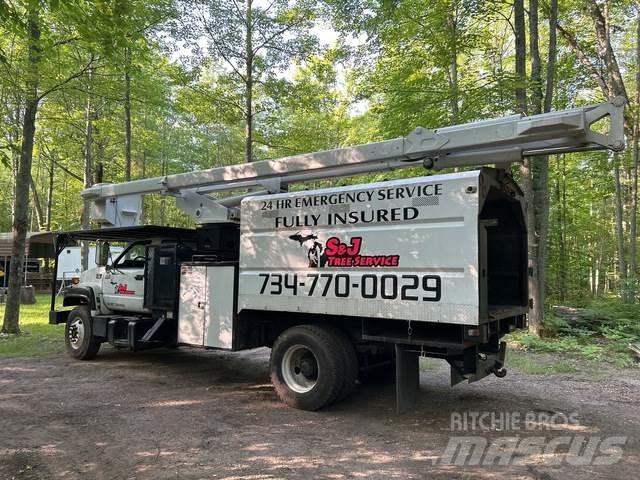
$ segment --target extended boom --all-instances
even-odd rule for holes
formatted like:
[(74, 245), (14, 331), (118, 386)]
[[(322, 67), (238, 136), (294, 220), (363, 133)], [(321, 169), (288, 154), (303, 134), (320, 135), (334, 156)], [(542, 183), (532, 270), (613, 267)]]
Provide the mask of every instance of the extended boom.
[[(531, 116), (517, 115), (431, 130), (419, 127), (405, 137), (351, 147), (183, 173), (116, 184), (98, 184), (83, 191), (81, 196), (92, 202), (91, 218), (105, 226), (129, 226), (140, 224), (142, 195), (152, 193), (175, 196), (179, 207), (201, 224), (238, 220), (238, 206), (241, 199), (256, 192), (223, 198), (213, 198), (208, 194), (259, 187), (264, 190), (259, 193), (275, 193), (286, 191), (289, 184), (294, 183), (411, 167), (421, 163), (427, 168), (439, 169), (465, 166), (504, 165), (519, 161), (528, 156), (606, 149), (617, 151), (624, 149), (623, 111), (625, 102), (621, 96), (610, 101), (595, 105)], [(591, 128), (595, 123), (609, 116), (609, 131), (601, 134)]]

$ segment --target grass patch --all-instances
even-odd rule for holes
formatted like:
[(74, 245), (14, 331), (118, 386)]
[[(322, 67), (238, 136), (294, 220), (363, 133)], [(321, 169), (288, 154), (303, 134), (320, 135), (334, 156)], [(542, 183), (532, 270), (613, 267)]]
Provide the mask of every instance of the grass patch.
[(506, 365), (507, 369), (512, 368), (523, 373), (535, 375), (543, 375), (567, 373), (574, 373), (579, 371), (576, 360), (570, 359), (559, 360), (555, 357), (536, 354), (526, 353), (516, 350), (510, 350), (507, 352)]
[[(50, 296), (46, 294), (37, 294), (37, 304), (29, 305), (22, 305), (20, 313), (20, 326), (22, 333), (18, 335), (11, 335), (7, 337), (0, 337), (0, 358), (43, 356), (63, 352), (65, 348), (64, 341), (64, 334), (62, 325), (48, 325), (48, 317)], [(0, 307), (0, 318), (3, 318), (5, 307), (3, 303)]]

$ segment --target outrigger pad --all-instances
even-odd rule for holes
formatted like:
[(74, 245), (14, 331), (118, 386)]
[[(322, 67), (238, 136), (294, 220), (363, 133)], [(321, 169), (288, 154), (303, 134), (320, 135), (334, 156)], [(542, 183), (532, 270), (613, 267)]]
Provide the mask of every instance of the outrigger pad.
[(396, 413), (399, 414), (405, 413), (414, 407), (419, 389), (419, 353), (397, 343), (395, 346), (396, 370)]

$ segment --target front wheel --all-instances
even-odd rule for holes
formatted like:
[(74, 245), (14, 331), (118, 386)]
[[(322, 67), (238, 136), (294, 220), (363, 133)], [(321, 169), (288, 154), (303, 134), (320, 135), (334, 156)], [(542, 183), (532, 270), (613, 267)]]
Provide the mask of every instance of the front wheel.
[(282, 333), (273, 345), (270, 365), (272, 382), (280, 399), (290, 406), (305, 410), (316, 410), (333, 402), (342, 391), (345, 379), (343, 360), (344, 359), (339, 340), (332, 330), (312, 325), (301, 325), (289, 329)]
[(91, 316), (88, 307), (84, 306), (77, 306), (70, 312), (65, 325), (65, 341), (67, 353), (76, 359), (85, 360), (93, 359), (97, 354), (100, 347), (100, 343), (93, 334)]

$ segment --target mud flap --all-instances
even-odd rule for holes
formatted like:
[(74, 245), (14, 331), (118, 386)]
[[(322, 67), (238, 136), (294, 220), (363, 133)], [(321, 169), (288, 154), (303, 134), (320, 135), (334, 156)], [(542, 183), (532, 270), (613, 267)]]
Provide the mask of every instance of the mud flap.
[(406, 412), (413, 408), (416, 401), (419, 388), (419, 353), (397, 343), (395, 346), (396, 370), (396, 413), (401, 414)]

